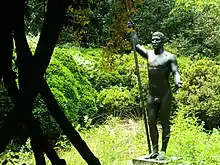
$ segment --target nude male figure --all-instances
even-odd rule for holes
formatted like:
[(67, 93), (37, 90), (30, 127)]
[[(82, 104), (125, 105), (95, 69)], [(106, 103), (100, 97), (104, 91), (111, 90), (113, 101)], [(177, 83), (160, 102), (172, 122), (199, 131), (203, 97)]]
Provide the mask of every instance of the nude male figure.
[[(172, 93), (170, 85), (169, 80), (170, 73), (172, 73), (174, 77), (175, 84), (177, 88), (182, 88), (182, 82), (178, 71), (178, 67), (176, 57), (172, 54), (164, 50), (164, 34), (160, 32), (155, 32), (152, 36), (152, 45), (154, 50), (147, 50), (142, 46), (138, 43), (138, 39), (136, 33), (134, 38), (136, 47), (136, 51), (143, 57), (147, 59), (148, 63), (149, 88), (149, 94), (147, 102), (147, 107), (150, 136), (153, 147), (153, 152), (146, 157), (147, 159), (154, 158), (159, 160), (163, 160), (165, 156), (168, 143), (170, 135), (170, 112), (172, 100)], [(160, 152), (158, 152), (158, 135), (157, 120), (160, 119), (162, 127), (162, 147)]]

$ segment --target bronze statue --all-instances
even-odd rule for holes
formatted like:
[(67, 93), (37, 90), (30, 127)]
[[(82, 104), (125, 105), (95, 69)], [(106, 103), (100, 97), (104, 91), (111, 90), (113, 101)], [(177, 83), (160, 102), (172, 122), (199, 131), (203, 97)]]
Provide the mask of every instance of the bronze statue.
[[(155, 158), (158, 160), (164, 160), (169, 139), (170, 133), (170, 112), (172, 100), (172, 93), (169, 81), (169, 77), (171, 72), (173, 73), (175, 84), (177, 88), (182, 88), (182, 82), (180, 78), (180, 75), (178, 71), (178, 67), (176, 57), (172, 54), (164, 50), (164, 34), (160, 32), (154, 32), (152, 36), (152, 46), (154, 50), (147, 50), (142, 46), (138, 42), (138, 38), (136, 34), (134, 38), (136, 50), (142, 57), (146, 58), (148, 62), (149, 90), (149, 94), (147, 102), (147, 111), (150, 135), (151, 140), (153, 147), (153, 151), (145, 158), (148, 159)], [(160, 152), (158, 152), (158, 137), (157, 120), (160, 119), (162, 127), (162, 147)], [(129, 22), (128, 26), (133, 26), (133, 24)]]

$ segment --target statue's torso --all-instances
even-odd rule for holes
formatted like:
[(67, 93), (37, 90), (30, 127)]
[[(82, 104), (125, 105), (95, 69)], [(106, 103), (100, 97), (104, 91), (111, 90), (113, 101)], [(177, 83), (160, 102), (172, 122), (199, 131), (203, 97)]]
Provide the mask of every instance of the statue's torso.
[(152, 96), (159, 97), (163, 97), (166, 93), (170, 91), (169, 76), (171, 72), (171, 65), (170, 67), (171, 57), (172, 55), (167, 52), (163, 52), (163, 53), (159, 55), (155, 55), (154, 52), (155, 51), (148, 51), (148, 65), (149, 83), (149, 91)]

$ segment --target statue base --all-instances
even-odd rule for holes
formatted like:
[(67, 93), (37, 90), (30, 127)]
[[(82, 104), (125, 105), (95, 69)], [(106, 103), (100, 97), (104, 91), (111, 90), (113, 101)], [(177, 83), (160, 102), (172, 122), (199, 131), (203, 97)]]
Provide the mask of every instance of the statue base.
[(169, 159), (162, 160), (150, 159), (145, 159), (146, 157), (146, 155), (143, 156), (141, 156), (137, 158), (134, 158), (132, 161), (132, 165), (152, 165), (156, 164), (165, 165), (169, 163), (173, 160), (176, 160), (181, 159), (174, 156)]

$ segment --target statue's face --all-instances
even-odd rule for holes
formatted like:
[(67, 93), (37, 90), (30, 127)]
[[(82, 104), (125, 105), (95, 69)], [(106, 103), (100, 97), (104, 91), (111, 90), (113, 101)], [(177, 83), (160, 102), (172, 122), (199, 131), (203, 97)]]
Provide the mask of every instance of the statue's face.
[(162, 39), (158, 36), (153, 36), (152, 39), (152, 45), (154, 49), (158, 49), (163, 47), (163, 43)]

